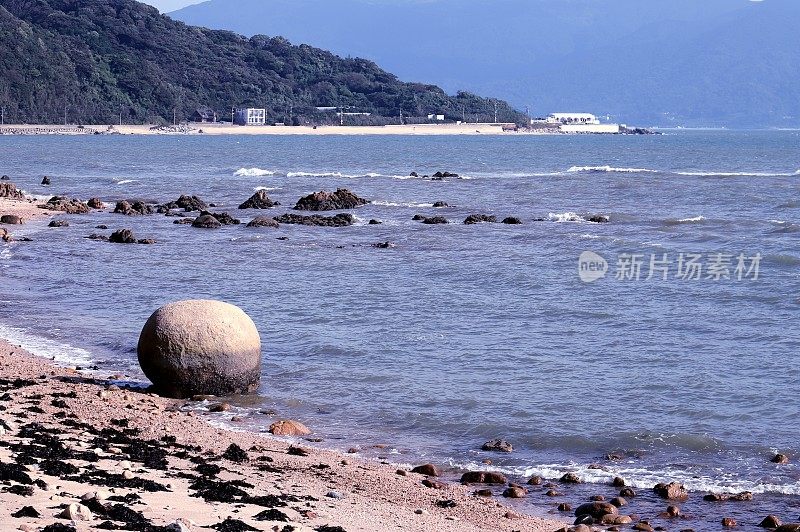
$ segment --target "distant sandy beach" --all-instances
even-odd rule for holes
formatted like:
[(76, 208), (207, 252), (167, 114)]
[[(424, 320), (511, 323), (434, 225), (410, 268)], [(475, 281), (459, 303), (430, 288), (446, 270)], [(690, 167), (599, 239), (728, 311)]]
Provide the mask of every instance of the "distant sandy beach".
[(378, 136), (395, 135), (418, 135), (422, 136), (453, 135), (493, 135), (518, 134), (512, 131), (504, 131), (502, 124), (429, 124), (407, 125), (369, 126), (233, 126), (228, 124), (188, 124), (190, 125), (154, 127), (150, 125), (82, 126), (42, 125), (7, 125), (0, 128), (0, 135), (41, 135), (54, 134), (71, 135), (102, 134), (147, 135), (305, 135), (319, 136), (334, 135), (374, 135)]

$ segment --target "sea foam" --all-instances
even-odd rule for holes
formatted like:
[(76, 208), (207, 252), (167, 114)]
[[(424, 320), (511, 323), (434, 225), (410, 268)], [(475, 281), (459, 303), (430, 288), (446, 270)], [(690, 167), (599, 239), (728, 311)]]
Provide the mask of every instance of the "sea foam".
[(268, 170), (255, 167), (251, 168), (245, 168), (243, 167), (234, 172), (234, 175), (238, 177), (253, 177), (270, 176), (275, 174), (275, 172), (271, 170)]

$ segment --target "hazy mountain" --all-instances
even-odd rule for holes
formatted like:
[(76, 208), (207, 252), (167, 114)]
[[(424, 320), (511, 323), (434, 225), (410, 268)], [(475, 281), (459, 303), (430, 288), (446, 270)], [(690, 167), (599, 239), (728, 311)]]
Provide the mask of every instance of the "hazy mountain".
[(180, 121), (200, 107), (209, 107), (225, 118), (233, 106), (266, 107), (269, 121), (335, 121), (334, 115), (317, 112), (316, 106), (350, 107), (355, 111), (374, 114), (360, 120), (381, 123), (381, 117), (418, 116), (439, 112), (458, 120), (465, 114), (485, 121), (493, 118), (495, 113), (503, 121), (516, 121), (524, 118), (502, 101), (485, 99), (463, 92), (451, 97), (435, 85), (404, 83), (369, 60), (344, 58), (310, 46), (294, 46), (281, 37), (244, 37), (232, 32), (192, 27), (160, 14), (155, 8), (129, 0), (0, 0), (0, 105), (4, 107), (6, 120), (18, 122), (54, 122), (64, 120), (88, 123), (115, 123), (120, 112), (128, 122), (172, 121), (174, 112)]
[(583, 110), (612, 115), (617, 120), (650, 124), (800, 125), (800, 34), (796, 27), (800, 17), (800, 0), (783, 0), (523, 0), (211, 0), (170, 14), (191, 24), (235, 30), (247, 34), (283, 35), (293, 42), (313, 44), (341, 54), (372, 58), (405, 80), (421, 80), (442, 85), (447, 90), (461, 88), (497, 95), (538, 115), (558, 110)]

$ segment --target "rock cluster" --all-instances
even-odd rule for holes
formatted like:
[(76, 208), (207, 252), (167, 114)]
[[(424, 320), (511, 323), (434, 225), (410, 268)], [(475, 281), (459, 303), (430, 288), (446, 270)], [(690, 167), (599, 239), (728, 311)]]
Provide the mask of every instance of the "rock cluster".
[(497, 221), (496, 217), (492, 215), (480, 214), (474, 214), (467, 217), (464, 221), (464, 225), (470, 225), (480, 223), (496, 223)]
[(17, 189), (14, 183), (6, 182), (8, 183), (0, 183), (0, 198), (20, 199), (24, 199), (24, 195), (21, 191)]
[(322, 191), (314, 193), (300, 199), (294, 207), (295, 210), (322, 211), (337, 210), (349, 210), (369, 203), (369, 201), (359, 197), (347, 189), (339, 189), (335, 192)]
[(155, 213), (156, 211), (155, 207), (140, 201), (135, 201), (131, 202), (124, 200), (116, 203), (113, 213), (122, 214), (129, 216), (149, 215)]
[(274, 202), (270, 199), (265, 190), (259, 190), (243, 203), (239, 207), (239, 209), (268, 209), (280, 205), (280, 203)]
[(291, 213), (287, 213), (275, 218), (276, 221), (283, 224), (293, 224), (311, 226), (338, 227), (352, 226), (356, 219), (349, 213), (341, 213), (331, 217), (325, 217), (320, 215), (304, 216)]
[(175, 201), (168, 203), (162, 205), (160, 210), (165, 211), (176, 209), (181, 209), (186, 212), (198, 211), (202, 211), (208, 208), (207, 204), (197, 196), (182, 195)]
[(273, 218), (269, 217), (259, 216), (250, 221), (247, 225), (247, 227), (261, 227), (278, 228), (280, 224)]
[(38, 207), (48, 210), (62, 212), (69, 214), (85, 214), (89, 212), (89, 208), (88, 205), (76, 199), (58, 196), (54, 196), (47, 201), (44, 205)]

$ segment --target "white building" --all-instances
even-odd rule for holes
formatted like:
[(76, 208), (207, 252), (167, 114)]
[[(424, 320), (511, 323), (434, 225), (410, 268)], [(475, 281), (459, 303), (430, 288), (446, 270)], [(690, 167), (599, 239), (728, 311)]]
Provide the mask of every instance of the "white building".
[(248, 126), (262, 126), (266, 124), (266, 109), (250, 108), (245, 108), (243, 109), (237, 109), (236, 114), (235, 122), (237, 125)]
[(428, 120), (440, 121), (444, 121), (445, 119), (445, 115), (441, 114), (430, 114), (426, 116)]
[(552, 124), (558, 124), (569, 125), (573, 124), (580, 125), (592, 124), (599, 125), (600, 123), (599, 119), (594, 115), (589, 113), (553, 113), (548, 116), (545, 123)]

